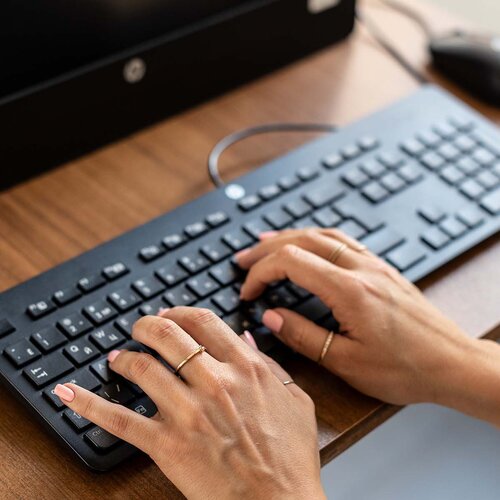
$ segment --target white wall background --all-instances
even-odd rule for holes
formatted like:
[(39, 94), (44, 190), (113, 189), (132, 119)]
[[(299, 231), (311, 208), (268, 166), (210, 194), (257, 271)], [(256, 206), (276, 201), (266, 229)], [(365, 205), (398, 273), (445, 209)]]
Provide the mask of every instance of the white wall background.
[(463, 17), (468, 19), (493, 33), (500, 34), (500, 0), (427, 0), (431, 3), (434, 3), (444, 8), (454, 12)]

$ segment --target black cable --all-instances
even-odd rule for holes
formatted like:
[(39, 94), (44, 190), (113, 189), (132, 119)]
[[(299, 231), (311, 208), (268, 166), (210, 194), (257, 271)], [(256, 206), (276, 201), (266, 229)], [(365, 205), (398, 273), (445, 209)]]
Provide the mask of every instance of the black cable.
[(379, 27), (363, 14), (358, 11), (357, 10), (356, 15), (358, 22), (364, 26), (376, 42), (408, 73), (420, 84), (424, 84), (429, 83), (429, 79), (422, 73), (412, 66), (408, 61), (393, 45), (388, 42)]
[(429, 24), (422, 14), (418, 12), (411, 7), (407, 5), (394, 0), (379, 0), (381, 3), (390, 9), (397, 11), (403, 15), (414, 21), (420, 27), (429, 40), (433, 37), (434, 33)]
[(225, 186), (225, 183), (219, 173), (219, 160), (222, 154), (230, 147), (236, 143), (256, 135), (265, 134), (273, 132), (334, 132), (338, 129), (335, 125), (326, 124), (312, 123), (308, 124), (304, 123), (275, 123), (251, 127), (246, 129), (235, 132), (225, 137), (217, 143), (210, 153), (208, 160), (208, 172), (212, 181), (217, 188)]

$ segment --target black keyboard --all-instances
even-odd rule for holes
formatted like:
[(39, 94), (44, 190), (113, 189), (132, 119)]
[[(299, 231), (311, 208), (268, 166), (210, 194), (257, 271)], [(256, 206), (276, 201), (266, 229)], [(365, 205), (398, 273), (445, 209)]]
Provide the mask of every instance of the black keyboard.
[(361, 241), (415, 282), (494, 234), (500, 228), (500, 134), (492, 124), (444, 92), (429, 86), (399, 103), (332, 135), (311, 143), (238, 180), (238, 184), (211, 193), (45, 273), (0, 295), (0, 375), (10, 389), (91, 468), (105, 471), (134, 453), (135, 449), (66, 408), (52, 392), (56, 383), (71, 381), (149, 417), (157, 409), (138, 387), (109, 372), (105, 354), (116, 348), (147, 350), (131, 339), (131, 327), (141, 315), (156, 314), (160, 307), (187, 305), (211, 308), (238, 333), (250, 328), (263, 351), (274, 354), (279, 346), (271, 334), (260, 323), (262, 311), (269, 307), (286, 306), (331, 329), (336, 326), (329, 310), (316, 298), (292, 283), (280, 283), (270, 288), (256, 303), (241, 304), (238, 289), (244, 275), (231, 260), (234, 253), (255, 243), (262, 231), (315, 226), (337, 227)]

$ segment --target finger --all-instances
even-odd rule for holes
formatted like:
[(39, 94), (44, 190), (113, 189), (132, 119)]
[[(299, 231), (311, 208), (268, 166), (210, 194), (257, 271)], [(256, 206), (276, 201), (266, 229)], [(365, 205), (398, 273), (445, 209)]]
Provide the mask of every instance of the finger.
[[(132, 336), (135, 340), (144, 344), (156, 351), (174, 370), (189, 356), (195, 352), (199, 347), (199, 343), (171, 319), (157, 316), (145, 316), (137, 321), (134, 326)], [(215, 361), (208, 352), (200, 352), (187, 362), (182, 368), (181, 375), (184, 380), (194, 383), (199, 383), (203, 380), (207, 371), (212, 370), (214, 365)]]
[(375, 256), (367, 247), (355, 239), (349, 236), (338, 229), (334, 228), (327, 229), (321, 229), (320, 232), (323, 235), (336, 240), (342, 242), (346, 244), (353, 250), (359, 254), (363, 256)]
[[(297, 352), (316, 362), (318, 362), (327, 338), (330, 332), (312, 322), (300, 315), (287, 309), (280, 308), (275, 310), (267, 310), (263, 316), (263, 323), (284, 343)], [(327, 368), (334, 373), (339, 374), (337, 367), (338, 360), (344, 359), (348, 343), (352, 341), (340, 335), (335, 335), (328, 351), (322, 363)]]
[(83, 417), (93, 422), (112, 434), (130, 443), (149, 455), (152, 451), (159, 429), (157, 422), (141, 415), (119, 404), (112, 403), (93, 393), (74, 384), (57, 385), (54, 391), (64, 404)]
[[(285, 370), (274, 360), (259, 350), (254, 338), (249, 331), (245, 331), (243, 335), (240, 336), (249, 346), (257, 352), (260, 357), (267, 365), (271, 371), (281, 383), (296, 396), (305, 394), (303, 390), (295, 384), (290, 374)], [(284, 384), (288, 381), (287, 385)]]
[(350, 295), (350, 284), (353, 279), (350, 271), (331, 264), (324, 259), (299, 247), (292, 245), (285, 245), (275, 252), (256, 263), (250, 270), (241, 289), (241, 297), (245, 300), (252, 300), (259, 296), (271, 282), (288, 279), (317, 296), (330, 308), (335, 301), (339, 305), (347, 300)]
[(196, 342), (205, 346), (210, 354), (217, 360), (222, 362), (229, 361), (237, 350), (241, 348), (241, 344), (235, 332), (222, 320), (210, 310), (190, 307), (176, 307), (162, 312), (162, 317), (170, 319), (190, 334)]
[[(342, 243), (346, 244), (350, 246), (352, 242), (347, 243), (347, 237), (338, 239), (323, 234), (317, 229), (308, 229), (306, 230), (292, 230), (284, 232), (271, 238), (267, 238), (244, 254), (237, 254), (238, 264), (244, 269), (248, 269), (261, 259), (276, 251), (283, 246), (288, 244), (295, 245), (329, 261)], [(354, 251), (345, 251), (340, 254), (335, 262), (339, 266), (351, 269), (359, 267), (360, 258), (358, 253)], [(353, 240), (353, 245), (357, 248), (361, 246)]]
[(123, 350), (121, 351), (112, 351), (108, 356), (109, 365), (112, 370), (141, 387), (150, 398), (155, 402), (156, 406), (164, 410), (166, 405), (163, 402), (168, 394), (168, 407), (179, 407), (188, 397), (188, 387), (174, 375), (171, 371), (152, 356), (148, 354)]

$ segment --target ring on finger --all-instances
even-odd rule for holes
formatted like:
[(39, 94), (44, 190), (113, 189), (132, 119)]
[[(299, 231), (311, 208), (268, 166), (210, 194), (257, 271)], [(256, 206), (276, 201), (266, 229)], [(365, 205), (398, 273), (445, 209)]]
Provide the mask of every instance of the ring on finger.
[(286, 385), (284, 386), (295, 384), (295, 382), (291, 379), (283, 381), (283, 385)]
[(205, 346), (201, 345), (199, 345), (195, 350), (188, 355), (185, 359), (180, 362), (174, 372), (174, 374), (180, 376), (179, 371), (196, 356), (206, 351), (206, 350)]
[(341, 243), (337, 248), (332, 251), (327, 260), (331, 263), (335, 264), (345, 250), (349, 249), (348, 248), (347, 244), (343, 243)]
[(327, 336), (324, 343), (322, 350), (318, 359), (318, 364), (322, 364), (329, 350), (333, 340), (335, 334), (332, 330)]

